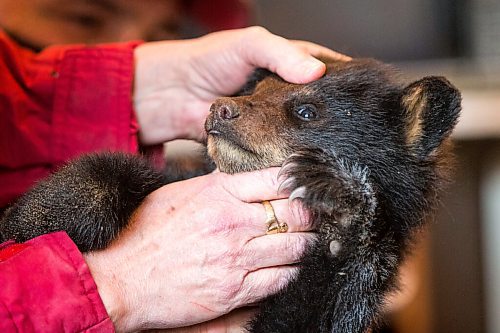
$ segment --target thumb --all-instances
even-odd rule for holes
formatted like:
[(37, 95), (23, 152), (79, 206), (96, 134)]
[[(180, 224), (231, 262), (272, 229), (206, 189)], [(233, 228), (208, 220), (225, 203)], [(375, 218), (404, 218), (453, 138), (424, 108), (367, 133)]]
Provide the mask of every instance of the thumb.
[(288, 82), (300, 84), (307, 83), (319, 78), (326, 72), (326, 65), (321, 61), (313, 57), (316, 56), (322, 56), (337, 59), (349, 59), (349, 57), (343, 56), (325, 47), (313, 43), (300, 41), (290, 41), (282, 37), (273, 34), (261, 27), (252, 27), (248, 29), (247, 38), (241, 39), (245, 46), (241, 48), (244, 52), (243, 56), (246, 62), (251, 66), (265, 68), (277, 74)]

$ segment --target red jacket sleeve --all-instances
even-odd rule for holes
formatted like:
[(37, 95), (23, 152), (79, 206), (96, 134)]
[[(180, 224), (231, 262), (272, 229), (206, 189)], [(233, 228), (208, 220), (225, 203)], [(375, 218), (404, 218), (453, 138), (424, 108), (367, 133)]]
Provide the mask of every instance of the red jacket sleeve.
[(0, 332), (105, 332), (114, 332), (114, 327), (108, 315), (100, 298), (90, 272), (82, 256), (75, 245), (64, 232), (59, 232), (42, 236), (23, 243), (6, 242), (0, 246)]
[(4, 33), (0, 32), (0, 208), (5, 206), (21, 195), (38, 180), (46, 176), (63, 163), (83, 153), (102, 150), (134, 152), (138, 150), (137, 137), (138, 127), (133, 110), (131, 99), (133, 76), (133, 49), (137, 43), (101, 45), (95, 47), (73, 46), (51, 47), (39, 53), (34, 53), (18, 46)]

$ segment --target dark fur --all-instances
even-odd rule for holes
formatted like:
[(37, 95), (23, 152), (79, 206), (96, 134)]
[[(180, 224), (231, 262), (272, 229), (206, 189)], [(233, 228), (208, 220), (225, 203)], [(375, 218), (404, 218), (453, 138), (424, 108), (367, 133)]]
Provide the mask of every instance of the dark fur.
[[(449, 149), (447, 141), (460, 113), (460, 93), (444, 78), (428, 77), (404, 87), (396, 81), (392, 69), (373, 61), (356, 60), (348, 63), (331, 62), (326, 77), (305, 86), (288, 84), (264, 71), (258, 71), (238, 97), (221, 99), (216, 102), (206, 123), (209, 153), (222, 171), (235, 172), (280, 165), (286, 160), (283, 170), (286, 180), (283, 185), (308, 207), (318, 228), (318, 240), (304, 256), (298, 276), (284, 289), (264, 301), (259, 314), (249, 325), (249, 332), (365, 332), (375, 323), (385, 296), (395, 287), (397, 272), (415, 232), (424, 222), (426, 215), (435, 206), (437, 192), (446, 173)], [(0, 227), (4, 239), (13, 238), (21, 241), (53, 230), (67, 230), (83, 251), (105, 247), (127, 223), (129, 216), (146, 195), (163, 184), (162, 177), (135, 158), (122, 155), (99, 155), (81, 158), (36, 187), (7, 212)], [(296, 116), (296, 111), (306, 104), (316, 110), (318, 118), (306, 121)]]
[(42, 181), (26, 194), (12, 207), (7, 210), (0, 225), (0, 238), (24, 241), (39, 235), (61, 230), (65, 230), (81, 251), (85, 252), (105, 248), (127, 224), (132, 213), (147, 195), (162, 186), (165, 182), (162, 174), (153, 170), (147, 162), (140, 158), (120, 153), (113, 154), (94, 154), (83, 157), (65, 166), (47, 180)]

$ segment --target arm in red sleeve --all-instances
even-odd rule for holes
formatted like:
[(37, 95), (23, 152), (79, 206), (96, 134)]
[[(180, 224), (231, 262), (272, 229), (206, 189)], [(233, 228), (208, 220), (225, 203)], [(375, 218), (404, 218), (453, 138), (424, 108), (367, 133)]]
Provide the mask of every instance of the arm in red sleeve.
[(138, 126), (134, 114), (131, 100), (133, 79), (133, 49), (137, 43), (112, 44), (93, 47), (79, 46), (51, 47), (39, 53), (34, 53), (20, 47), (0, 30), (0, 207), (4, 207), (22, 194), (38, 180), (46, 176), (63, 163), (83, 153), (97, 151), (115, 151), (138, 152), (137, 138)]
[(98, 294), (97, 289), (89, 270), (81, 254), (66, 234), (59, 232), (38, 237), (24, 243), (18, 243), (8, 242), (0, 245), (0, 332), (114, 332), (113, 325)]

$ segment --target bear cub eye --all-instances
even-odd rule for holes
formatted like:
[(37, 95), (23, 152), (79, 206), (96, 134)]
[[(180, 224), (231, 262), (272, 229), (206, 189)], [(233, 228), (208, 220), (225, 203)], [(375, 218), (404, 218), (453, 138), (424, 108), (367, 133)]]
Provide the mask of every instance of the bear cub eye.
[(300, 119), (304, 121), (309, 121), (313, 119), (317, 118), (317, 110), (315, 106), (311, 104), (303, 104), (294, 108), (294, 115)]

